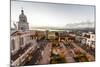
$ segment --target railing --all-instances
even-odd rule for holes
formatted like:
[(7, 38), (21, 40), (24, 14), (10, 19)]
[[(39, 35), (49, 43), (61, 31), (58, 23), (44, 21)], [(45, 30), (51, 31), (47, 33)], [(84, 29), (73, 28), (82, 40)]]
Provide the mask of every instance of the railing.
[(33, 45), (32, 45), (28, 48), (30, 49), (28, 49), (18, 58), (13, 62), (12, 62), (11, 66), (17, 66), (23, 64), (24, 60), (26, 60), (26, 59), (28, 56), (30, 52), (31, 50), (31, 52), (35, 49), (36, 45), (37, 44)]

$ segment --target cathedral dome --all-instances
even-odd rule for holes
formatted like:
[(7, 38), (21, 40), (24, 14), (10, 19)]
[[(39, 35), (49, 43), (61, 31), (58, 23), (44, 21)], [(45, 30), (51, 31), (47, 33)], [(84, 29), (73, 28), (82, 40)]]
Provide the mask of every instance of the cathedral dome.
[(21, 14), (19, 16), (19, 21), (23, 22), (27, 22), (27, 18), (24, 14), (24, 12), (25, 11), (21, 10)]

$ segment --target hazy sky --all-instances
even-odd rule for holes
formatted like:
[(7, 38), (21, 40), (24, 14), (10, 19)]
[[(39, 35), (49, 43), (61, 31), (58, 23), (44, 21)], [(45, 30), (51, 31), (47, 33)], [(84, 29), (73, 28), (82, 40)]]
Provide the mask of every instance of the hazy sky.
[(21, 14), (21, 10), (23, 6), (24, 13), (27, 17), (27, 20), (30, 26), (30, 27), (35, 26), (35, 27), (38, 26), (46, 26), (61, 27), (66, 26), (66, 24), (70, 24), (75, 23), (85, 22), (89, 21), (94, 23), (95, 19), (94, 21), (94, 15), (95, 11), (94, 13), (95, 7), (93, 6), (88, 6), (84, 5), (86, 6), (79, 5), (75, 5), (61, 4), (45, 3), (29, 2), (13, 1), (11, 1), (11, 26), (13, 22), (18, 22), (19, 20), (19, 15)]

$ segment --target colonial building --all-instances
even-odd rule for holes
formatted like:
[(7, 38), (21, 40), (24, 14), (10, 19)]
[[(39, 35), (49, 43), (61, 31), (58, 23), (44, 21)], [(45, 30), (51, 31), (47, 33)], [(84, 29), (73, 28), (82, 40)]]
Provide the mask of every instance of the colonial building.
[(13, 66), (22, 65), (26, 62), (23, 60), (29, 60), (26, 58), (29, 58), (30, 54), (34, 51), (37, 46), (36, 43), (37, 45), (35, 38), (35, 31), (29, 30), (29, 26), (27, 21), (27, 17), (24, 15), (24, 11), (22, 9), (21, 11), (21, 15), (19, 15), (19, 20), (17, 28), (16, 29), (16, 25), (15, 24), (15, 29), (12, 29), (11, 27), (11, 32), (10, 37), (11, 35), (10, 43), (11, 47), (10, 45), (11, 49), (11, 65)]
[(24, 10), (21, 10), (21, 14), (19, 16), (18, 29), (18, 30), (25, 31), (29, 30), (29, 24), (28, 26), (27, 18), (24, 13)]

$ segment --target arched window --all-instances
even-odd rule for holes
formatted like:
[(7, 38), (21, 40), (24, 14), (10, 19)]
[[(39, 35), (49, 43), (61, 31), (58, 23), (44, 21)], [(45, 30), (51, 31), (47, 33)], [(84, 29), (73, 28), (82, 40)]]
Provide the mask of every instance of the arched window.
[(25, 19), (22, 21), (25, 22)]
[(22, 29), (20, 30), (25, 31), (25, 28), (23, 27), (20, 28)]

